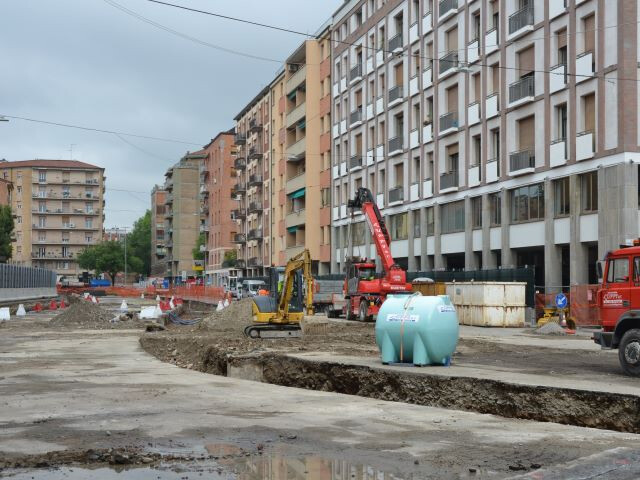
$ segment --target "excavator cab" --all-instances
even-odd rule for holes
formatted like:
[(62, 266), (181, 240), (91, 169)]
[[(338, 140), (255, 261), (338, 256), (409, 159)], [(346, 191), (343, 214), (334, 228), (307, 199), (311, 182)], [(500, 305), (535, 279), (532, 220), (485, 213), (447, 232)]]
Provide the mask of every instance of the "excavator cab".
[[(284, 282), (284, 267), (272, 267), (268, 269), (268, 274), (269, 296), (258, 296), (254, 297), (254, 303), (258, 311), (257, 318), (254, 319), (256, 323), (269, 323), (278, 311), (278, 305)], [(291, 299), (289, 302), (289, 312), (294, 313), (302, 313), (304, 308), (303, 285), (302, 273), (299, 271), (294, 273), (293, 284), (293, 291)]]

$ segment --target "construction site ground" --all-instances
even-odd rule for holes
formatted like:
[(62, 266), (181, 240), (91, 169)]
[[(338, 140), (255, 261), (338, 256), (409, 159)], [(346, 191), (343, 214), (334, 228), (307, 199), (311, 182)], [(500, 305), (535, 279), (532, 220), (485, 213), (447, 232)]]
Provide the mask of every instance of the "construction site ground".
[[(325, 479), (337, 470), (356, 473), (337, 478), (377, 478), (383, 473), (401, 478), (580, 478), (600, 472), (596, 478), (640, 478), (639, 420), (640, 392), (637, 380), (621, 375), (615, 352), (601, 352), (584, 331), (576, 337), (535, 336), (531, 330), (461, 328), (461, 341), (451, 367), (383, 366), (378, 362), (373, 325), (337, 320), (300, 339), (250, 340), (238, 333), (246, 323), (247, 302), (234, 305), (221, 316), (196, 310), (190, 314), (210, 317), (200, 327), (169, 326), (164, 331), (145, 333), (141, 322), (103, 330), (89, 324), (53, 326), (54, 312), (42, 312), (0, 323), (0, 478), (112, 478), (113, 467), (128, 468), (128, 478), (264, 478), (281, 478), (273, 470), (277, 465), (300, 473), (299, 478)], [(102, 307), (116, 313), (121, 299), (103, 299)], [(313, 321), (322, 323), (327, 319), (317, 315)]]

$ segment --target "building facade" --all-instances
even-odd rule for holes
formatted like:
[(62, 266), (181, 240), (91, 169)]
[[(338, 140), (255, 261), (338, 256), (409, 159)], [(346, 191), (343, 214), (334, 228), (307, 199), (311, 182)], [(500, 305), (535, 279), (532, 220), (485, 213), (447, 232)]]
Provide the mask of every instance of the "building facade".
[(230, 270), (235, 268), (235, 262), (228, 257), (228, 252), (235, 252), (236, 248), (233, 242), (238, 231), (238, 223), (231, 218), (232, 211), (236, 206), (232, 198), (232, 190), (237, 184), (238, 171), (233, 167), (236, 156), (235, 131), (232, 130), (218, 134), (209, 144), (204, 147), (205, 155), (201, 181), (201, 210), (206, 221), (201, 227), (207, 234), (206, 276), (209, 282), (215, 285), (226, 285), (225, 278), (229, 276)]
[(13, 184), (11, 181), (0, 178), (0, 205), (11, 205), (11, 196), (13, 189)]
[(235, 143), (237, 148), (237, 155), (234, 161), (234, 168), (237, 173), (235, 186), (232, 190), (231, 195), (235, 202), (231, 215), (238, 227), (234, 240), (237, 250), (237, 267), (243, 270), (245, 276), (263, 275), (266, 267), (270, 267), (272, 257), (271, 228), (272, 188), (271, 184), (272, 162), (270, 149), (271, 129), (271, 88), (266, 87), (235, 117), (236, 125)]
[(110, 241), (123, 242), (125, 238), (128, 233), (124, 228), (120, 228), (114, 227), (116, 228), (108, 228), (103, 230), (102, 239), (104, 241)]
[(166, 197), (168, 192), (161, 187), (157, 185), (152, 189), (151, 196), (151, 276), (164, 277), (167, 273), (167, 249), (166, 244), (167, 238), (165, 213), (167, 208), (166, 203)]
[(104, 201), (105, 183), (104, 168), (73, 160), (30, 160), (0, 163), (0, 177), (14, 184), (11, 201), (12, 210), (15, 216), (15, 240), (11, 263), (56, 271), (58, 275), (75, 276), (84, 271), (78, 266), (76, 257), (85, 247), (101, 242), (104, 219)]
[(638, 99), (638, 3), (621, 0), (530, 1), (526, 0), (408, 0), (402, 1), (350, 0), (333, 17), (332, 234), (332, 272), (342, 271), (345, 255), (352, 253), (375, 258), (375, 250), (361, 215), (352, 226), (346, 203), (360, 185), (370, 188), (382, 210), (392, 238), (392, 252), (399, 264), (411, 270), (484, 269), (535, 265), (537, 285), (552, 287), (595, 282), (595, 261), (624, 240), (639, 236), (638, 209), (639, 120)]
[(167, 193), (165, 197), (165, 212), (166, 264), (167, 268), (165, 276), (175, 283), (202, 275), (196, 268), (193, 256), (193, 250), (197, 244), (202, 224), (204, 224), (205, 218), (200, 208), (200, 180), (206, 154), (202, 150), (194, 153), (188, 153), (176, 164), (166, 171), (164, 189)]

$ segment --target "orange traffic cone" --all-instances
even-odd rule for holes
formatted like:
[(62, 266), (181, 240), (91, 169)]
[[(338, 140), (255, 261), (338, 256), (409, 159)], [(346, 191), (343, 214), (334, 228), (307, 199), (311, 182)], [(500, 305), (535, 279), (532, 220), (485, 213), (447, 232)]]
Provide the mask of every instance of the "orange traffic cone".
[(50, 310), (57, 310), (57, 305), (55, 300), (51, 300), (49, 307)]
[(36, 303), (36, 304), (33, 309), (33, 311), (39, 312), (42, 311), (42, 305), (40, 303)]
[(61, 300), (59, 306), (60, 309), (63, 309), (67, 307), (66, 302), (65, 304), (64, 300)]

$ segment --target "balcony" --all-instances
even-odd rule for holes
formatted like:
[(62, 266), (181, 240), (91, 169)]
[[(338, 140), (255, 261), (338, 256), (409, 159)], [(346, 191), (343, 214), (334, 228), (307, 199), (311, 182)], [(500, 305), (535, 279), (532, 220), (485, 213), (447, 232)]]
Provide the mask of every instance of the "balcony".
[(576, 58), (576, 84), (587, 80), (594, 76), (595, 70), (595, 65), (594, 56), (591, 50), (580, 54)]
[(533, 1), (530, 5), (516, 12), (509, 17), (509, 40), (533, 30), (534, 20), (534, 12)]
[(304, 137), (299, 140), (286, 148), (287, 161), (299, 161), (305, 157), (306, 149), (306, 137)]
[(200, 213), (206, 215), (208, 215), (209, 211), (209, 202), (203, 202), (200, 206)]
[(498, 181), (500, 177), (499, 166), (498, 158), (488, 159), (486, 165), (486, 183), (490, 183)]
[(262, 212), (263, 208), (262, 202), (254, 201), (250, 203), (248, 209), (249, 213), (257, 213)]
[(263, 176), (258, 174), (253, 174), (249, 176), (248, 183), (249, 186), (261, 186), (263, 182)]
[(404, 92), (403, 91), (403, 86), (401, 85), (397, 85), (389, 90), (389, 94), (388, 107), (390, 108), (396, 104), (396, 103), (400, 103), (403, 99)]
[(246, 240), (246, 235), (242, 234), (235, 234), (232, 239), (232, 243), (237, 244), (242, 244), (246, 243), (247, 239)]
[(499, 97), (498, 93), (492, 93), (486, 97), (485, 104), (485, 114), (487, 119), (498, 115), (499, 111)]
[(234, 198), (239, 195), (245, 194), (246, 190), (246, 185), (243, 183), (238, 183), (232, 187), (231, 193), (231, 197)]
[(285, 188), (286, 195), (300, 190), (306, 187), (306, 176), (305, 172), (302, 172), (293, 177), (287, 178)]
[(550, 146), (549, 163), (552, 168), (560, 166), (565, 165), (567, 161), (567, 143), (565, 138), (561, 138), (551, 142)]
[(349, 166), (349, 170), (352, 171), (359, 169), (363, 166), (363, 159), (362, 154), (356, 154), (350, 157)]
[(498, 44), (499, 40), (498, 28), (494, 27), (486, 32), (485, 37), (485, 42), (484, 46), (485, 50), (485, 55), (488, 55), (494, 51), (498, 50), (499, 46)]
[(362, 63), (359, 63), (350, 69), (349, 78), (350, 82), (355, 82), (361, 79), (362, 77), (362, 73), (363, 69), (362, 67)]
[(243, 269), (246, 268), (246, 261), (243, 259), (237, 259), (235, 263), (235, 268), (239, 269)]
[(235, 137), (234, 141), (236, 145), (242, 145), (246, 144), (246, 137), (245, 135), (241, 133), (237, 133), (235, 136)]
[(285, 219), (285, 227), (287, 228), (299, 226), (305, 224), (306, 220), (305, 210), (304, 208), (299, 210), (288, 213)]
[(554, 93), (561, 90), (565, 88), (567, 84), (567, 66), (564, 64), (558, 64), (558, 65), (551, 67), (549, 74), (549, 81), (550, 85), (549, 87), (550, 93)]
[(291, 93), (301, 85), (306, 79), (306, 66), (302, 66), (294, 73), (290, 76), (286, 83), (286, 88), (287, 94)]
[(458, 187), (459, 180), (459, 175), (457, 169), (448, 173), (441, 174), (440, 179), (440, 193), (446, 193), (450, 192), (457, 191)]
[(450, 17), (456, 13), (457, 13), (458, 1), (456, 0), (441, 0), (439, 4), (439, 20), (441, 21), (445, 19)]
[(263, 236), (263, 234), (262, 229), (256, 229), (250, 229), (247, 235), (247, 240), (249, 241), (258, 240), (262, 240)]
[(244, 170), (246, 167), (246, 163), (244, 159), (245, 158), (236, 158), (234, 161), (234, 168), (237, 170)]
[(533, 74), (523, 77), (509, 86), (509, 99), (510, 105), (526, 103), (526, 102), (533, 101), (535, 96), (535, 78)]
[(439, 77), (441, 78), (445, 76), (454, 72), (457, 68), (459, 64), (459, 56), (457, 51), (453, 51), (448, 53), (439, 59)]
[(509, 157), (510, 175), (517, 175), (535, 172), (535, 152), (531, 149), (524, 149), (522, 150), (510, 153)]
[(403, 37), (402, 33), (400, 33), (390, 39), (388, 43), (388, 51), (394, 53), (396, 53), (396, 51), (402, 51), (403, 47)]
[(479, 102), (476, 101), (468, 105), (468, 123), (469, 125), (473, 125), (479, 122), (480, 120), (480, 106)]
[(439, 127), (440, 125), (440, 135), (445, 135), (454, 132), (458, 131), (459, 126), (458, 115), (458, 111), (453, 111), (440, 116)]
[(404, 188), (401, 186), (397, 186), (389, 190), (388, 197), (388, 201), (389, 205), (393, 204), (395, 202), (403, 202), (404, 200)]
[(244, 220), (246, 217), (246, 212), (242, 209), (235, 209), (231, 211), (231, 219), (234, 220)]
[(358, 124), (362, 122), (362, 115), (363, 113), (362, 106), (359, 106), (357, 109), (350, 113), (350, 126), (355, 126), (355, 124)]
[(255, 118), (254, 118), (250, 120), (249, 125), (249, 129), (252, 133), (256, 133), (261, 131), (262, 129), (262, 125), (261, 121)]
[(262, 259), (257, 257), (252, 257), (251, 259), (250, 257), (247, 263), (248, 267), (251, 268), (262, 267)]
[(587, 131), (581, 132), (576, 135), (576, 161), (586, 160), (587, 159), (592, 158), (595, 152), (595, 141), (596, 137), (593, 131), (589, 130)]
[(467, 46), (467, 63), (473, 63), (479, 59), (479, 38), (476, 38), (470, 41)]
[(261, 159), (263, 154), (261, 148), (254, 146), (249, 149), (248, 156), (249, 160)]
[(287, 113), (286, 118), (286, 128), (290, 128), (292, 127), (305, 118), (306, 114), (306, 102), (304, 102), (299, 105), (294, 108), (294, 109)]
[(199, 230), (201, 233), (208, 232), (209, 232), (210, 228), (211, 227), (207, 224), (201, 224)]
[(403, 150), (403, 138), (402, 136), (399, 136), (389, 139), (389, 156), (395, 155), (401, 153)]

